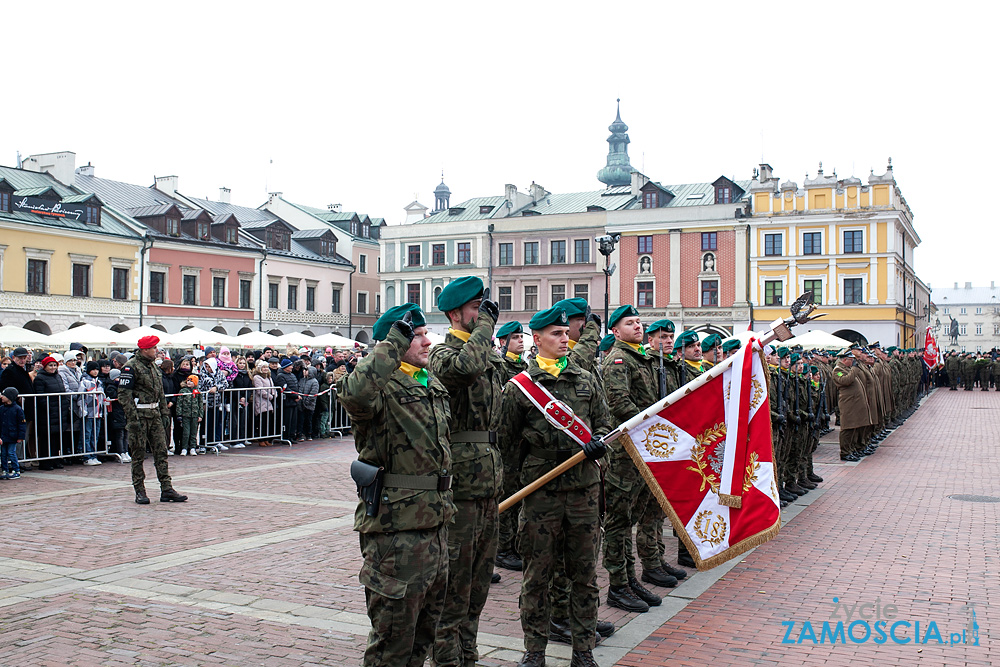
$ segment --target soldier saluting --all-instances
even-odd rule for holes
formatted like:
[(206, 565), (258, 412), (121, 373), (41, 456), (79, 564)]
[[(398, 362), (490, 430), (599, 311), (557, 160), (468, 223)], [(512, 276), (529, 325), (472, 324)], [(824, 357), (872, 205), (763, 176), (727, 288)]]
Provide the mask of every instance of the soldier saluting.
[(525, 565), (519, 604), (526, 651), (519, 667), (543, 667), (550, 628), (549, 578), (557, 561), (557, 544), (564, 542), (573, 555), (564, 561), (571, 587), (569, 620), (573, 642), (572, 667), (597, 667), (591, 652), (595, 644), (599, 590), (595, 579), (600, 535), (599, 497), (600, 473), (596, 461), (607, 453), (601, 438), (611, 430), (608, 411), (597, 380), (568, 357), (569, 323), (565, 310), (553, 307), (536, 314), (529, 323), (538, 352), (526, 371), (504, 386), (499, 425), (500, 446), (506, 450), (524, 441), (520, 485), (528, 485), (583, 448), (588, 458), (523, 500), (518, 544)]
[(150, 504), (144, 485), (145, 476), (143, 465), (148, 444), (153, 456), (154, 464), (161, 490), (160, 502), (184, 502), (188, 497), (173, 490), (168, 470), (166, 437), (162, 425), (169, 415), (163, 388), (161, 372), (155, 363), (159, 338), (155, 336), (146, 336), (138, 340), (138, 351), (122, 369), (119, 381), (118, 404), (125, 414), (129, 441), (129, 454), (132, 460), (131, 464), (132, 480), (137, 504)]
[(450, 397), (442, 384), (425, 370), (431, 345), (420, 306), (410, 303), (388, 309), (373, 326), (373, 339), (380, 341), (350, 374), (337, 381), (337, 398), (352, 417), (359, 459), (352, 464), (352, 473), (361, 497), (353, 525), (359, 533), (364, 563), (358, 578), (365, 587), (368, 614), (372, 626), (362, 664), (369, 667), (389, 665), (416, 667), (422, 665), (434, 641), (435, 629), (444, 606), (448, 572), (447, 524), (455, 513), (451, 489), (451, 454), (449, 444)]

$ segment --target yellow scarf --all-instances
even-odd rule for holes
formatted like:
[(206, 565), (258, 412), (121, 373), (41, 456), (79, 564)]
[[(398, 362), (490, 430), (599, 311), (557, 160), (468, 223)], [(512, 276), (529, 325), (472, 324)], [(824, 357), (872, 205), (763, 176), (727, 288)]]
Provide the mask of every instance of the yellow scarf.
[(623, 341), (627, 345), (643, 356), (647, 356), (645, 348), (640, 344), (631, 343)]
[(701, 362), (697, 362), (689, 360), (685, 360), (685, 362), (698, 371), (703, 373), (704, 369), (702, 365)]
[(521, 355), (512, 353), (508, 351), (506, 354), (507, 358), (515, 362), (520, 362), (521, 360)]
[(428, 384), (429, 376), (426, 369), (417, 367), (405, 362), (401, 362), (400, 366), (400, 370), (408, 375), (415, 380), (419, 382), (426, 387)]
[(578, 341), (568, 340), (568, 346), (570, 350), (574, 349)]
[(560, 372), (567, 366), (568, 360), (566, 356), (555, 360), (544, 358), (540, 356), (536, 356), (535, 359), (541, 369), (558, 378)]
[(449, 328), (449, 333), (457, 337), (463, 341), (467, 343), (471, 335), (471, 333), (459, 330), (453, 328)]

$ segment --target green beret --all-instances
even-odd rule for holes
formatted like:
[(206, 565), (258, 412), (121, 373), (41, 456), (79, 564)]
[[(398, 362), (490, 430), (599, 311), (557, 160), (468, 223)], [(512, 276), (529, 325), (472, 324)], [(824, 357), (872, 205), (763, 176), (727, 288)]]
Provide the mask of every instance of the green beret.
[(886, 352), (890, 353), (890, 354), (897, 350), (898, 348), (895, 346), (891, 346), (887, 348)]
[(373, 327), (373, 331), (372, 338), (377, 341), (385, 340), (394, 322), (402, 319), (407, 312), (411, 312), (412, 323), (415, 328), (426, 324), (424, 314), (418, 305), (413, 303), (406, 303), (389, 309), (378, 319)]
[(813, 374), (818, 374), (819, 370), (817, 366), (813, 365), (809, 366), (809, 372)]
[(789, 361), (792, 365), (793, 366), (798, 363), (800, 358), (801, 360), (802, 356), (802, 355), (797, 352), (793, 352), (792, 355), (791, 359), (789, 359)]
[(702, 342), (702, 348), (703, 352), (706, 352), (717, 345), (721, 345), (721, 337), (717, 334), (711, 334), (705, 338)]
[(444, 287), (437, 299), (437, 306), (440, 311), (447, 312), (461, 307), (468, 302), (483, 296), (484, 290), (484, 285), (481, 279), (475, 276), (468, 276), (452, 281)]
[(613, 334), (607, 334), (602, 340), (599, 346), (599, 351), (607, 351), (611, 348), (614, 343), (616, 339)]
[(790, 350), (786, 347), (778, 347), (776, 351), (779, 358), (784, 358), (790, 356)]
[(505, 324), (496, 332), (495, 337), (499, 339), (515, 333), (523, 333), (523, 329), (519, 321), (513, 321)]
[(741, 348), (742, 344), (740, 340), (735, 338), (727, 340), (722, 343), (722, 348), (723, 352), (728, 353), (732, 352)]
[(699, 341), (697, 333), (693, 330), (686, 330), (681, 333), (675, 338), (674, 345), (674, 350), (682, 349), (688, 345), (693, 344), (697, 344)]
[(550, 308), (539, 312), (534, 315), (529, 322), (529, 328), (534, 331), (538, 331), (550, 325), (568, 326), (568, 317), (565, 310), (560, 307), (554, 306)]
[(553, 305), (565, 311), (568, 318), (579, 317), (584, 317), (588, 306), (586, 299), (580, 298), (562, 299)]
[(647, 334), (653, 333), (659, 330), (664, 330), (671, 333), (675, 332), (675, 326), (673, 322), (668, 319), (655, 320), (652, 324), (650, 324), (646, 330)]
[(608, 328), (612, 327), (620, 320), (625, 317), (639, 316), (639, 312), (631, 305), (623, 305), (616, 309), (610, 316), (607, 324)]

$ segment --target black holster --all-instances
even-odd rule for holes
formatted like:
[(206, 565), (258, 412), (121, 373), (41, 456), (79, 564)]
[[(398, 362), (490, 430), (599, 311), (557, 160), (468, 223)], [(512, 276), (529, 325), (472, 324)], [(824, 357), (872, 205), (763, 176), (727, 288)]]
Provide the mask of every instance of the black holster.
[(365, 504), (367, 516), (375, 517), (378, 513), (381, 493), (383, 488), (384, 468), (363, 462), (364, 461), (356, 460), (351, 463), (350, 473), (357, 486), (358, 496)]

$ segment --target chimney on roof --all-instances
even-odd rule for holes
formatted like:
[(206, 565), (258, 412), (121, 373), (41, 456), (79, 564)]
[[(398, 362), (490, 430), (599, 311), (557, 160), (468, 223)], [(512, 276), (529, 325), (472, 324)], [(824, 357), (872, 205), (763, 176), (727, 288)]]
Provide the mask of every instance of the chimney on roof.
[(75, 177), (75, 153), (68, 151), (33, 155), (23, 160), (22, 165), (23, 169), (40, 173), (47, 173), (61, 183), (69, 186), (73, 185)]
[(536, 203), (543, 199), (546, 193), (544, 187), (533, 182), (532, 183), (529, 188), (529, 192), (533, 203)]
[(91, 177), (95, 176), (95, 169), (89, 161), (88, 164), (80, 167), (75, 170), (75, 174), (82, 176), (87, 176)]
[(639, 197), (641, 188), (645, 186), (649, 181), (650, 179), (639, 171), (633, 170), (630, 175), (631, 177), (631, 193), (633, 197)]
[(970, 282), (966, 282), (965, 285), (965, 289), (971, 289), (972, 287), (972, 283)]
[(764, 163), (760, 163), (759, 166), (758, 182), (763, 183), (769, 182), (773, 177), (773, 170), (771, 165)]
[(955, 282), (954, 285), (954, 289), (958, 289), (958, 282)]
[(332, 212), (336, 212), (338, 213), (342, 211), (342, 204), (338, 203), (334, 204), (332, 203), (327, 205), (328, 210)]
[(277, 199), (281, 199), (283, 193), (279, 191), (280, 192), (270, 192), (269, 194), (269, 198), (268, 203), (272, 203)]
[(154, 177), (154, 188), (170, 196), (174, 196), (177, 192), (179, 185), (179, 177), (174, 175), (172, 176)]
[(231, 203), (231, 189), (227, 187), (219, 187), (219, 202), (228, 204)]

